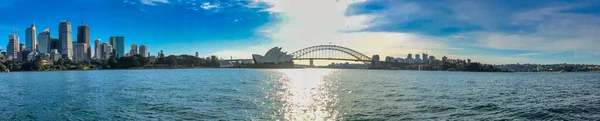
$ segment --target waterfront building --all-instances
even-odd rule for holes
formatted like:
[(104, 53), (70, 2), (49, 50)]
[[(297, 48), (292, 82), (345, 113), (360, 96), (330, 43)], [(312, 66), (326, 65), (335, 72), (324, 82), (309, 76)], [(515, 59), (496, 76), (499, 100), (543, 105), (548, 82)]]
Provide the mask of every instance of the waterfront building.
[(21, 50), (20, 54), (19, 52), (19, 57), (17, 57), (18, 61), (27, 61), (30, 53), (31, 53), (31, 50), (30, 50), (24, 49), (26, 50)]
[(445, 62), (443, 63), (448, 62), (448, 57), (444, 56), (442, 58), (442, 62)]
[(50, 28), (46, 28), (44, 31), (38, 34), (37, 38), (39, 42), (39, 44), (37, 50), (38, 52), (42, 54), (49, 53), (50, 50), (52, 45), (52, 39), (50, 35)]
[(407, 59), (413, 59), (413, 57), (411, 53), (409, 53), (406, 58)]
[(9, 34), (9, 39), (8, 43), (9, 42), (7, 46), (7, 56), (11, 58), (12, 59), (10, 60), (15, 59), (18, 57), (18, 54), (20, 51), (19, 39), (16, 34), (16, 32), (14, 33), (10, 35)]
[(380, 61), (379, 55), (373, 55), (372, 57), (371, 64), (371, 68), (379, 68), (381, 64)]
[(71, 60), (73, 59), (72, 39), (72, 34), (71, 25), (69, 21), (64, 20), (60, 22), (59, 27), (59, 41), (61, 42), (60, 47), (60, 52), (58, 53), (61, 53), (63, 57), (61, 58)]
[(386, 56), (385, 61), (385, 62), (389, 62), (387, 63), (392, 62), (396, 62), (395, 58), (390, 56)]
[(117, 58), (118, 58), (125, 55), (124, 38), (123, 36), (113, 36), (111, 37), (110, 38), (110, 44), (114, 50)]
[(87, 47), (88, 46), (84, 43), (76, 43), (75, 46), (75, 53), (74, 51), (75, 56), (75, 60), (76, 62), (80, 62), (86, 60), (86, 53), (83, 51), (86, 51)]
[(132, 56), (138, 54), (138, 49), (136, 44), (132, 44), (131, 47), (129, 54), (129, 56)]
[(83, 58), (86, 60), (91, 58), (91, 54), (90, 37), (90, 30), (89, 26), (84, 25), (82, 20), (80, 27), (79, 25), (78, 28), (77, 39), (77, 43), (85, 43), (86, 47), (84, 49), (83, 53), (85, 57)]
[(428, 54), (424, 53), (422, 53), (423, 61), (426, 62), (430, 59), (427, 58), (429, 57)]
[(61, 43), (59, 39), (57, 38), (51, 37), (52, 43), (51, 42), (50, 52), (53, 48), (54, 49), (60, 50), (61, 49), (60, 45), (61, 47)]
[(50, 51), (50, 55), (53, 62), (54, 60), (54, 62), (59, 60), (59, 58), (60, 60), (62, 56), (58, 51), (58, 49), (51, 49)]
[(253, 54), (252, 56), (255, 63), (260, 64), (277, 64), (289, 62), (292, 62), (292, 55), (288, 55), (287, 52), (282, 52), (281, 49), (283, 48), (279, 47), (275, 47), (266, 52), (265, 56), (264, 56), (257, 54)]
[(101, 46), (101, 59), (109, 59), (113, 50), (112, 46), (110, 44), (102, 43)]
[(29, 48), (25, 48), (32, 51), (36, 51), (36, 31), (35, 24), (33, 24), (28, 28), (26, 30), (26, 36), (25, 34), (26, 42), (26, 46)]
[(32, 51), (28, 53), (27, 56), (27, 61), (32, 61), (36, 60), (36, 57), (38, 57), (38, 53), (36, 51)]
[(415, 57), (415, 61), (416, 63), (420, 63), (421, 62), (421, 58), (419, 54), (416, 54)]
[(195, 52), (195, 57), (198, 58), (199, 58), (199, 53), (197, 52)]
[(148, 55), (145, 54), (149, 52), (147, 52), (147, 47), (144, 45), (140, 45), (139, 48), (139, 54), (143, 57), (149, 57), (149, 53)]
[(102, 53), (101, 46), (101, 41), (98, 37), (94, 42), (94, 58), (96, 59), (100, 59), (102, 58), (102, 54), (100, 53)]
[(26, 45), (21, 43), (19, 43), (19, 47), (20, 51), (26, 50)]

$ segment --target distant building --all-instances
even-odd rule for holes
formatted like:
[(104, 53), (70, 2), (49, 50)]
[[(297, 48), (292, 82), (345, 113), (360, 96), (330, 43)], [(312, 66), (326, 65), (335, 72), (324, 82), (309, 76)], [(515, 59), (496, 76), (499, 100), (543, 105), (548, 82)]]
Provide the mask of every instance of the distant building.
[(28, 55), (27, 53), (27, 61), (33, 61), (37, 59), (36, 57), (38, 57), (38, 53), (35, 51), (31, 51), (31, 53), (30, 51)]
[(448, 62), (448, 57), (444, 56), (442, 58), (442, 62), (445, 62), (443, 63)]
[(26, 42), (26, 46), (29, 48), (25, 48), (32, 51), (36, 51), (36, 31), (35, 24), (33, 24), (28, 28), (26, 30), (26, 36), (25, 34)]
[(51, 58), (54, 62), (59, 60), (59, 58), (60, 60), (62, 56), (58, 51), (58, 49), (52, 49), (51, 51), (50, 49), (50, 54)]
[(423, 61), (426, 62), (430, 59), (427, 58), (429, 57), (428, 54), (424, 53), (422, 53)]
[(69, 21), (64, 20), (60, 22), (59, 29), (59, 39), (61, 43), (61, 48), (59, 52), (60, 53), (62, 54), (64, 60), (65, 59), (72, 60), (73, 58), (72, 38), (72, 34), (71, 25)]
[(129, 54), (129, 56), (132, 56), (138, 54), (138, 49), (136, 44), (132, 44), (131, 47)]
[(19, 53), (19, 57), (17, 57), (18, 61), (28, 61), (29, 59), (28, 60), (29, 55), (31, 52), (32, 51), (25, 49), (27, 50), (23, 50)]
[(413, 57), (411, 53), (409, 53), (406, 58), (407, 59), (413, 59)]
[(147, 47), (144, 45), (140, 45), (139, 48), (139, 54), (143, 57), (148, 57), (150, 56), (146, 54), (149, 53), (147, 51)]
[(102, 43), (101, 46), (101, 55), (102, 59), (109, 59), (113, 50), (112, 46), (110, 44)]
[(94, 58), (97, 59), (102, 59), (102, 51), (103, 53), (101, 46), (102, 46), (101, 41), (99, 38), (95, 40), (94, 43)]
[(18, 56), (18, 54), (20, 51), (19, 39), (16, 34), (16, 32), (14, 33), (10, 35), (9, 34), (9, 39), (8, 43), (9, 41), (7, 48), (7, 56), (13, 59), (16, 59)]
[(416, 54), (415, 56), (415, 60), (418, 64), (421, 60), (421, 58), (419, 54)]
[(85, 45), (83, 52), (82, 50), (84, 57), (85, 55), (84, 60), (86, 60), (90, 59), (92, 54), (91, 53), (90, 34), (90, 30), (89, 26), (84, 25), (82, 21), (81, 25), (82, 24), (81, 26), (78, 26), (77, 41), (77, 43), (84, 43)]
[(75, 48), (75, 50), (74, 54), (76, 54), (75, 57), (75, 61), (78, 62), (84, 61), (87, 60), (86, 57), (86, 53), (83, 51), (86, 51), (87, 47), (88, 46), (84, 43), (76, 43)]
[(51, 49), (52, 43), (52, 39), (50, 35), (50, 28), (46, 28), (43, 32), (39, 33), (37, 37), (39, 44), (37, 50), (38, 52), (42, 54), (49, 53), (49, 52)]
[(197, 52), (195, 52), (195, 57), (198, 58), (199, 58), (199, 53)]
[(379, 55), (373, 55), (372, 57), (371, 64), (371, 68), (380, 68), (381, 66)]
[(110, 38), (110, 44), (115, 51), (116, 51), (115, 53), (117, 58), (118, 58), (125, 55), (124, 38), (124, 36), (113, 36), (111, 37)]
[(59, 39), (57, 38), (51, 37), (52, 43), (51, 42), (50, 52), (53, 48), (54, 49), (60, 50), (61, 49), (60, 45), (61, 47), (61, 43)]
[(386, 56), (385, 61), (386, 62), (396, 62), (395, 58), (390, 56)]

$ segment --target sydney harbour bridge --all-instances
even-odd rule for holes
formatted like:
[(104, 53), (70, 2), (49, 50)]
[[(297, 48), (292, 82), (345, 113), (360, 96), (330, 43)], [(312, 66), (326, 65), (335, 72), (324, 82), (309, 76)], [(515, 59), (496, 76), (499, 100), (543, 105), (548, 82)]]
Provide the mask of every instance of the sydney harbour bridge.
[(351, 61), (370, 62), (372, 59), (368, 56), (357, 51), (346, 47), (334, 45), (316, 45), (318, 46), (313, 46), (302, 49), (294, 52), (289, 55), (292, 55), (292, 60), (309, 60), (311, 67), (313, 64), (313, 60), (334, 60)]

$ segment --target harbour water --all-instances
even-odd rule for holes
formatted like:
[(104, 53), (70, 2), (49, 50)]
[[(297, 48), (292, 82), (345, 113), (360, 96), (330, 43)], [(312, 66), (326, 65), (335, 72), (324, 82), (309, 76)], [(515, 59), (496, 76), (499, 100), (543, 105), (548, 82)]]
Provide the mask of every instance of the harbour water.
[(600, 73), (482, 73), (458, 72), (367, 70), (304, 69), (168, 69), (164, 70), (115, 70), (0, 73), (0, 120), (504, 120), (600, 120)]

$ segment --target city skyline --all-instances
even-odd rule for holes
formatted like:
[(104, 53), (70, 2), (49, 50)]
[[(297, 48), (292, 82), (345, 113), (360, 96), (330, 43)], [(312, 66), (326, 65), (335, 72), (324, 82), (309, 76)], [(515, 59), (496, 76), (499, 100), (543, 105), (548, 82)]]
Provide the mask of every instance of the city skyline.
[[(174, 0), (140, 0), (110, 1), (88, 0), (66, 0), (71, 5), (65, 6), (51, 1), (10, 0), (0, 3), (0, 10), (3, 15), (14, 16), (9, 19), (0, 20), (0, 32), (10, 36), (14, 28), (18, 28), (18, 36), (25, 45), (25, 29), (35, 21), (36, 27), (40, 30), (50, 27), (51, 37), (58, 38), (60, 20), (72, 20), (71, 27), (82, 26), (78, 21), (84, 21), (90, 32), (88, 40), (99, 38), (105, 42), (113, 36), (122, 36), (126, 38), (124, 51), (129, 51), (132, 44), (143, 44), (150, 47), (147, 51), (153, 53), (164, 50), (167, 55), (192, 54), (198, 50), (202, 56), (217, 55), (221, 57), (248, 58), (253, 54), (262, 53), (275, 46), (280, 46), (290, 52), (310, 46), (330, 43), (356, 49), (369, 55), (404, 57), (409, 53), (418, 53), (427, 52), (431, 55), (465, 59), (469, 58), (480, 62), (493, 64), (514, 63), (577, 63), (600, 64), (600, 50), (593, 45), (600, 45), (594, 32), (599, 29), (600, 17), (596, 16), (600, 12), (595, 11), (599, 6), (588, 1), (563, 2), (555, 1), (530, 2), (526, 1), (493, 1), (489, 2), (469, 1), (452, 2), (446, 1), (433, 2), (384, 0), (380, 1), (361, 0), (321, 1), (316, 0), (298, 1), (280, 1), (276, 2), (264, 0), (250, 1), (232, 1), (222, 2)], [(41, 8), (55, 14), (48, 15), (23, 8), (29, 4), (50, 4)], [(1, 47), (7, 49), (8, 39), (0, 39)], [(312, 5), (318, 5), (309, 11), (303, 8)], [(437, 6), (440, 10), (432, 9), (424, 6)], [(517, 3), (524, 6), (510, 6)], [(79, 34), (71, 31), (71, 36)], [(32, 14), (19, 14), (26, 11)]]

